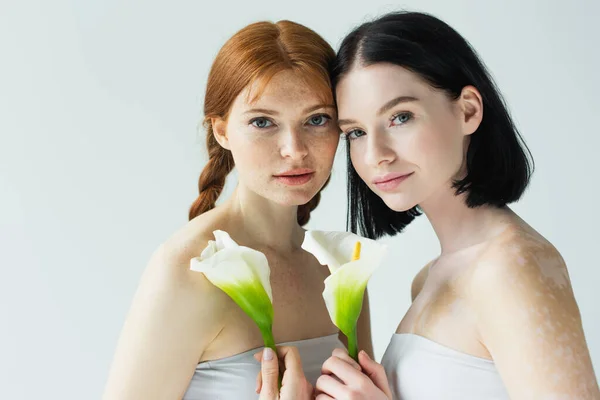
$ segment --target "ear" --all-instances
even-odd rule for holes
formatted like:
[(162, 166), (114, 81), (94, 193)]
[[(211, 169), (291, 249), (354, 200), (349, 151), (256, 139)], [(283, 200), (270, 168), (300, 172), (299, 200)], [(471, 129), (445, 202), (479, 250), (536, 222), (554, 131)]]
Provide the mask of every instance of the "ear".
[(211, 118), (211, 123), (213, 134), (218, 143), (225, 149), (230, 150), (229, 145), (226, 128), (227, 126), (227, 121), (222, 118)]
[(458, 100), (462, 119), (464, 135), (471, 135), (477, 130), (481, 123), (483, 116), (483, 104), (481, 95), (475, 87), (470, 85), (464, 87)]

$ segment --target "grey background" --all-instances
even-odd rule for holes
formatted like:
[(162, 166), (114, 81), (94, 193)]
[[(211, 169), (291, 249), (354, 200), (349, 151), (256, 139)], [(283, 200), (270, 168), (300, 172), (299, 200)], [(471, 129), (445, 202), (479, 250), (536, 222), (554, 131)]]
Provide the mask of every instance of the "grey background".
[[(387, 11), (406, 8), (431, 12), (445, 20), (468, 38), (491, 69), (536, 160), (537, 170), (525, 198), (513, 208), (559, 248), (567, 262), (596, 370), (600, 373), (600, 313), (598, 305), (599, 265), (597, 256), (600, 219), (597, 202), (599, 131), (597, 127), (600, 59), (598, 52), (600, 1), (463, 1), (422, 0), (393, 4), (381, 1), (216, 1), (18, 1), (0, 1), (0, 399), (91, 399), (100, 397), (116, 342), (142, 270), (155, 247), (186, 222), (187, 208), (197, 195), (196, 180), (206, 159), (202, 132), (198, 133), (205, 80), (213, 57), (225, 40), (244, 25), (259, 20), (292, 19), (319, 31), (336, 49), (343, 35), (358, 23)], [(427, 220), (423, 216), (400, 237), (392, 239), (391, 254), (370, 282), (375, 349), (378, 359), (410, 302), (410, 283), (414, 274), (440, 250)], [(345, 226), (345, 153), (341, 144), (331, 181), (308, 227), (342, 231)]]

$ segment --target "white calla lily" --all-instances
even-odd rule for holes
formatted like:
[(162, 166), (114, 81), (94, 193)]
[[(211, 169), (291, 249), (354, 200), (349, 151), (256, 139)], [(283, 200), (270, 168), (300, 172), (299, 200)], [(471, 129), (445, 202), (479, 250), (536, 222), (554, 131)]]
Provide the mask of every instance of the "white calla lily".
[(218, 230), (213, 232), (216, 241), (210, 241), (199, 257), (193, 258), (190, 263), (191, 270), (203, 273), (211, 283), (219, 288), (229, 295), (244, 312), (251, 317), (258, 326), (264, 339), (265, 346), (275, 349), (275, 344), (272, 332), (273, 316), (272, 293), (270, 282), (270, 270), (266, 256), (262, 252), (243, 246), (239, 246), (226, 232)]
[(344, 232), (306, 231), (302, 248), (313, 254), (322, 265), (327, 265), (330, 270), (331, 274), (325, 281), (325, 288), (323, 295), (331, 320), (348, 338), (348, 349), (351, 356), (356, 360), (358, 355), (356, 328), (357, 323), (362, 307), (363, 299), (368, 280), (379, 265), (385, 255), (387, 247), (373, 240), (361, 237), (352, 233)]

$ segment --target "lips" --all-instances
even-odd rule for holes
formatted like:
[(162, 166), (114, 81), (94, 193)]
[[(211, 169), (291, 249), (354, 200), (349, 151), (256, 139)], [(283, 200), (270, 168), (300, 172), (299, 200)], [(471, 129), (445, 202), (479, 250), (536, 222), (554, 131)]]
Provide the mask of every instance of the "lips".
[(281, 183), (291, 186), (297, 186), (305, 184), (309, 182), (314, 177), (315, 171), (310, 169), (302, 168), (297, 169), (292, 169), (276, 175), (274, 175), (275, 179)]
[(279, 174), (276, 174), (275, 177), (300, 176), (301, 175), (310, 174), (314, 173), (314, 170), (309, 169), (305, 168), (298, 168), (296, 169), (289, 170)]
[(390, 173), (376, 177), (372, 182), (377, 188), (385, 192), (393, 191), (405, 180), (412, 175), (412, 171), (411, 173)]

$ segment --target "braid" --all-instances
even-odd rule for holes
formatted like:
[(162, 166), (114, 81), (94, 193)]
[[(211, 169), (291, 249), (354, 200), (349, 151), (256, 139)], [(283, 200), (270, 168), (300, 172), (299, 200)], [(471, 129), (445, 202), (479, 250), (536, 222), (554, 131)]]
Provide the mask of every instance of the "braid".
[(189, 213), (189, 221), (201, 214), (214, 208), (215, 204), (221, 193), (225, 184), (226, 177), (230, 173), (234, 166), (234, 161), (231, 153), (222, 147), (216, 140), (213, 133), (212, 127), (209, 122), (207, 129), (207, 136), (206, 143), (208, 149), (209, 159), (200, 176), (198, 184), (199, 190), (199, 195), (190, 208)]

